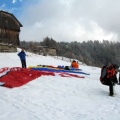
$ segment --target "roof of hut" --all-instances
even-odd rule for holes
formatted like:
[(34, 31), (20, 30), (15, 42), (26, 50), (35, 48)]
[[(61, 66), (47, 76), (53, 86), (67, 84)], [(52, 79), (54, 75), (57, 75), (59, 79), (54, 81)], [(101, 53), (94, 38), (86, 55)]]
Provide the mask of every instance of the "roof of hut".
[(0, 28), (11, 29), (12, 30), (16, 30), (20, 31), (20, 27), (24, 27), (23, 26), (17, 19), (14, 15), (5, 11), (2, 11), (1, 9), (0, 14)]

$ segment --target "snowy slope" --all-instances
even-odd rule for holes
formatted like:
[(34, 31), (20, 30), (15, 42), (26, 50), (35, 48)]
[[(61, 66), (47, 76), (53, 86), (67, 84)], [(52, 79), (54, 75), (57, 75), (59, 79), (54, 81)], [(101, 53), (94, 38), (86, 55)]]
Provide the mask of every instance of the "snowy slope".
[[(120, 86), (118, 85), (115, 86), (115, 91), (116, 95), (113, 97), (108, 96), (108, 87), (101, 84), (99, 80), (100, 72), (100, 68), (92, 67), (90, 66), (80, 65), (80, 68), (85, 72), (90, 73), (90, 75), (85, 75), (84, 74), (85, 78), (66, 77), (54, 76), (42, 76), (36, 79), (21, 87), (11, 89), (3, 87), (0, 87), (0, 104), (1, 102), (0, 111), (0, 120), (119, 120), (120, 118)], [(51, 65), (55, 66), (62, 65), (70, 65), (70, 62), (68, 62), (56, 59), (49, 56), (42, 56), (29, 53), (27, 53), (27, 66), (34, 66), (42, 64), (43, 65)], [(17, 53), (0, 53), (0, 68), (7, 67), (20, 67), (21, 63), (17, 55)]]

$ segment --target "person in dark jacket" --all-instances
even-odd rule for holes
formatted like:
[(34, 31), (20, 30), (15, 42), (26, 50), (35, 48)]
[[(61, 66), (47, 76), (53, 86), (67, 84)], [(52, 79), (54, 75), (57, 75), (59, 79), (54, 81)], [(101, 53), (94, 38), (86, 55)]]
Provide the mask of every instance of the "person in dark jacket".
[(101, 75), (100, 80), (103, 85), (108, 85), (109, 87), (109, 95), (112, 96), (114, 95), (114, 91), (113, 86), (116, 86), (114, 85), (118, 83), (117, 76), (117, 72), (120, 72), (119, 67), (120, 66), (116, 64), (112, 64), (108, 66), (104, 66), (101, 71)]
[(26, 54), (23, 48), (21, 51), (21, 52), (18, 53), (18, 55), (20, 58), (22, 66), (22, 68), (26, 68)]

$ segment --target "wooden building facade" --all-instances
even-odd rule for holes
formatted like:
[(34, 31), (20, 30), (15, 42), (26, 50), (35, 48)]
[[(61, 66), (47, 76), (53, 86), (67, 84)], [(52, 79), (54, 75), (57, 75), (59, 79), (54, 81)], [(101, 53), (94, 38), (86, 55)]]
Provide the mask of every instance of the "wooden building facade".
[(14, 15), (4, 11), (0, 11), (0, 43), (13, 44), (15, 46), (19, 46), (20, 42), (19, 38), (20, 28), (21, 26), (22, 28), (22, 24), (18, 21)]

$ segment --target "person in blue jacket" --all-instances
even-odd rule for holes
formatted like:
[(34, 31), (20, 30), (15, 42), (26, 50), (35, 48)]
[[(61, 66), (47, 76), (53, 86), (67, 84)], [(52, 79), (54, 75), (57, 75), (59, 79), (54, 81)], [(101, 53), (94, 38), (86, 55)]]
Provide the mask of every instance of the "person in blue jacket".
[(18, 53), (18, 55), (20, 58), (22, 66), (22, 68), (26, 68), (26, 54), (23, 48), (21, 51), (21, 52)]

